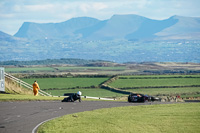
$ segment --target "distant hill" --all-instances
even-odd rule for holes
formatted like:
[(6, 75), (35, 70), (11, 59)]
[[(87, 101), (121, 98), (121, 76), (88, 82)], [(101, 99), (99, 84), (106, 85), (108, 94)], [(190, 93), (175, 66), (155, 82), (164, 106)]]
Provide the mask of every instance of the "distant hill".
[(71, 38), (73, 39), (80, 38), (80, 36), (79, 34), (75, 34), (75, 31), (85, 28), (90, 27), (98, 23), (100, 21), (98, 20), (93, 18), (85, 17), (82, 17), (78, 18), (73, 18), (67, 21), (59, 23), (41, 23), (43, 24), (28, 22), (24, 22), (19, 31), (13, 36), (18, 37), (32, 39), (45, 39), (60, 38), (58, 39), (65, 38), (69, 39)]
[(141, 39), (145, 39), (145, 38), (149, 39), (157, 37), (159, 37), (155, 34), (158, 33), (169, 27), (173, 26), (174, 25), (178, 22), (178, 20), (173, 18), (172, 16), (171, 18), (164, 20), (158, 20), (146, 19), (143, 21), (141, 23), (138, 29), (135, 31), (131, 33), (126, 36), (126, 39), (130, 40)]
[(1, 31), (0, 32), (0, 40), (8, 41), (15, 40), (15, 37), (12, 36), (8, 34)]
[(129, 40), (148, 39), (154, 39), (158, 40), (167, 39), (198, 39), (200, 36), (200, 18), (190, 17), (177, 16), (173, 16), (168, 19), (162, 20), (155, 20), (140, 16), (136, 15), (113, 15), (110, 19), (106, 20), (100, 20), (93, 18), (87, 17), (83, 17), (73, 18), (64, 22), (58, 23), (44, 23), (42, 24), (30, 22), (25, 22), (14, 36), (17, 37), (32, 39), (32, 40), (37, 39), (66, 39), (75, 40), (79, 39), (86, 40), (106, 40), (125, 39)]
[(200, 37), (200, 18), (191, 17), (175, 16), (174, 16), (169, 19), (171, 19), (177, 21), (177, 22), (169, 27), (166, 28), (159, 32), (158, 32), (155, 34), (158, 38), (167, 40), (168, 39), (199, 39)]
[[(88, 29), (83, 29), (77, 32), (78, 33), (82, 34), (85, 39), (94, 40), (92, 39), (101, 40), (109, 40), (120, 39), (124, 39), (127, 34), (137, 31), (138, 29), (145, 20), (147, 20), (147, 18), (135, 15), (114, 15), (108, 20), (101, 21), (96, 27), (96, 25), (91, 28), (91, 27), (86, 28)], [(96, 30), (91, 30), (91, 29), (95, 29)], [(85, 35), (86, 33), (87, 35), (87, 36)], [(88, 33), (89, 31), (89, 35)], [(97, 27), (99, 28), (96, 28)], [(91, 31), (93, 32), (90, 32)]]

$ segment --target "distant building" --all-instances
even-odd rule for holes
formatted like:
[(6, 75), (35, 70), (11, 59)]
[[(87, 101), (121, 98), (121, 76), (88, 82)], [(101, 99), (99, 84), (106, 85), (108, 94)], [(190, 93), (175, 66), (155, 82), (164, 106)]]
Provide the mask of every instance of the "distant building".
[(0, 93), (1, 91), (5, 92), (5, 81), (4, 72), (4, 68), (0, 67)]

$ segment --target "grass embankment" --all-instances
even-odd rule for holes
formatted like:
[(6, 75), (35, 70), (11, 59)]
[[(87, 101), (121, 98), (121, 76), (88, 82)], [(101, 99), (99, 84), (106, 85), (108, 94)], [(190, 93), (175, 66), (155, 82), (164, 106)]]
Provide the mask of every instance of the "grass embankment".
[(60, 100), (64, 98), (58, 97), (54, 97), (38, 96), (33, 96), (33, 91), (23, 87), (24, 86), (20, 86), (18, 83), (14, 82), (13, 81), (6, 78), (5, 83), (5, 90), (6, 94), (0, 94), (0, 101), (27, 101), (44, 100)]
[(64, 98), (62, 97), (54, 97), (40, 96), (27, 95), (23, 94), (25, 95), (21, 94), (0, 94), (0, 101), (36, 101), (51, 100), (61, 100)]
[(19, 84), (11, 80), (6, 78), (5, 83), (5, 92), (11, 94), (19, 94), (32, 95), (33, 93), (33, 91), (26, 88), (25, 88)]
[(199, 124), (200, 122), (200, 103), (193, 103), (191, 104), (178, 104), (160, 105), (138, 106), (121, 107), (106, 109), (101, 109), (97, 110), (78, 113), (64, 116), (50, 121), (46, 123), (39, 127), (38, 133), (46, 133), (50, 132), (59, 133), (70, 132), (93, 133), (120, 133), (125, 131), (129, 133), (138, 132), (147, 133), (151, 132), (158, 133), (166, 132), (168, 133), (172, 132), (181, 133), (187, 133), (189, 132), (196, 133), (200, 132)]

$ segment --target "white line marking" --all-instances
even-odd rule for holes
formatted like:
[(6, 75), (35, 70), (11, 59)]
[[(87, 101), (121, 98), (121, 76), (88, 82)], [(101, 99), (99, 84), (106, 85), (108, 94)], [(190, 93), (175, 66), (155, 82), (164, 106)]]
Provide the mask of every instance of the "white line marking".
[[(36, 132), (38, 127), (44, 123), (53, 119), (58, 118), (59, 117), (54, 117), (55, 118), (48, 119), (38, 124), (32, 131), (32, 133), (38, 133)], [(62, 116), (58, 116), (60, 117)]]

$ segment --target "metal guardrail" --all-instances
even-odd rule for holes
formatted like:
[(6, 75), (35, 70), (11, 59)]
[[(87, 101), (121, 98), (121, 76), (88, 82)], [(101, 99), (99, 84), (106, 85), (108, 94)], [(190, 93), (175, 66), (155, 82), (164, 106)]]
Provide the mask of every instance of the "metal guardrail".
[[(5, 72), (4, 73), (5, 77), (10, 79), (20, 84), (21, 85), (22, 85), (27, 88), (33, 90), (32, 87), (33, 86), (29, 84), (11, 75)], [(40, 94), (44, 96), (53, 96), (48, 93), (44, 91), (43, 92), (40, 88), (39, 93)]]

